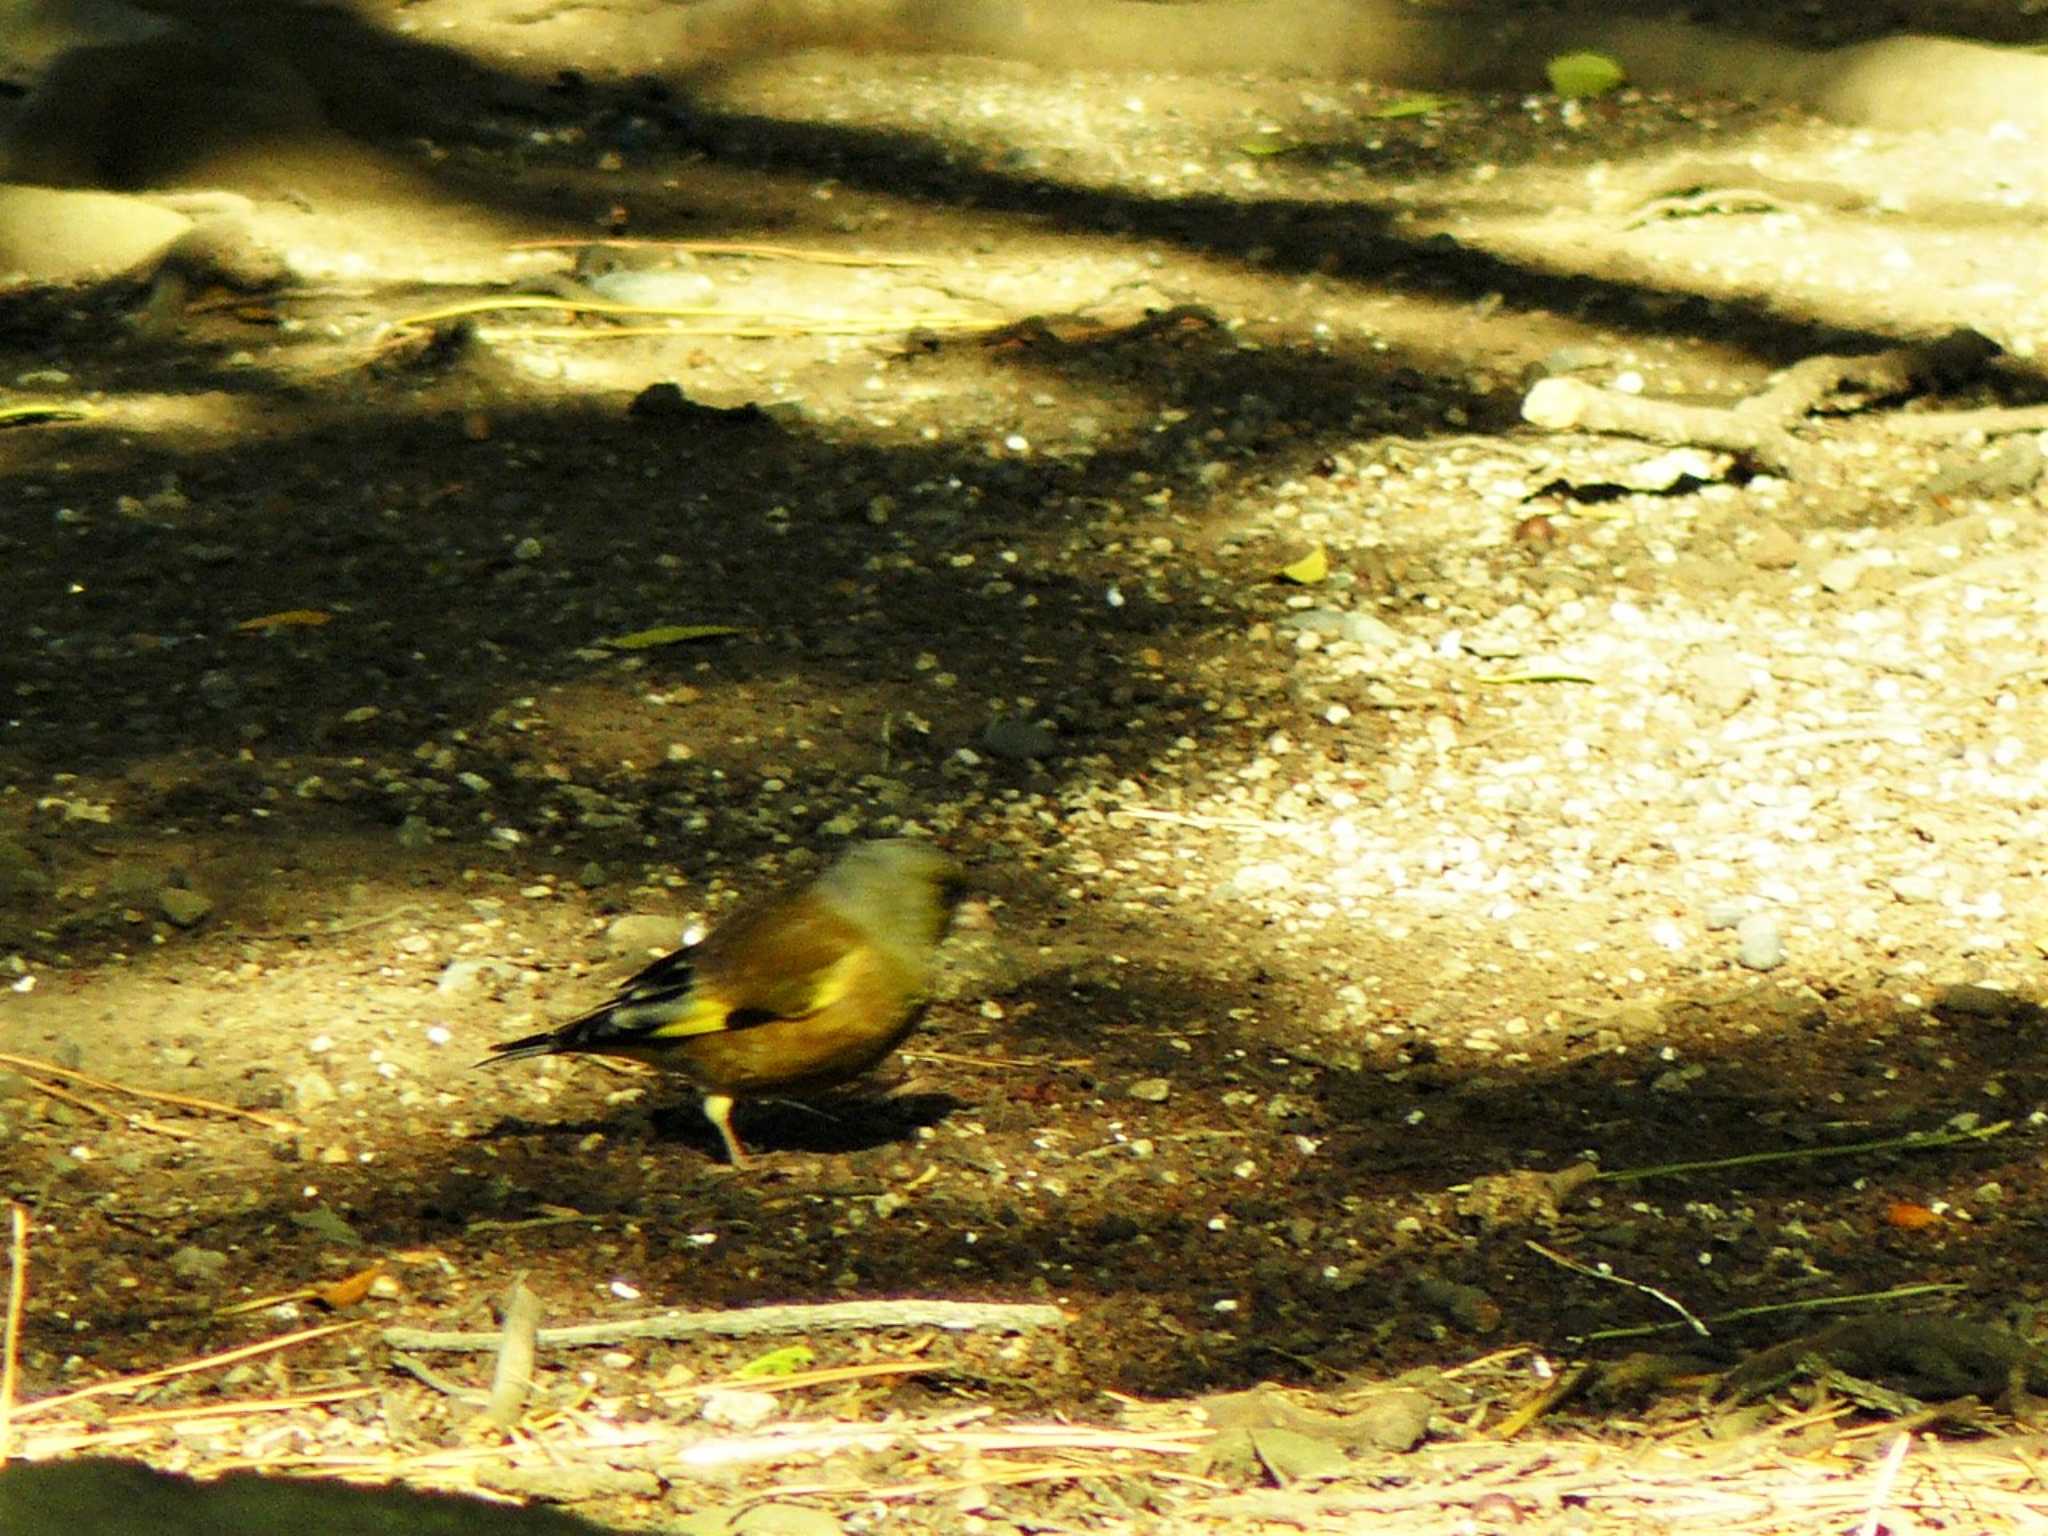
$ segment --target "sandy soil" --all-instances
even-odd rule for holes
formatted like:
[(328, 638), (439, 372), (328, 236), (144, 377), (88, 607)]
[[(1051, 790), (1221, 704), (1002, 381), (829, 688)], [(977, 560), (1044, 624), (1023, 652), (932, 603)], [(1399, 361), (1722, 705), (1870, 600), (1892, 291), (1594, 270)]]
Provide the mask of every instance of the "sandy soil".
[[(16, 1450), (121, 1449), (169, 1467), (341, 1466), (538, 1497), (650, 1529), (780, 1492), (833, 1528), (1149, 1529), (1214, 1517), (1235, 1489), (1325, 1482), (1258, 1456), (891, 1440), (877, 1426), (1042, 1423), (1198, 1428), (1210, 1395), (1281, 1382), (1347, 1414), (1329, 1489), (1385, 1488), (1412, 1442), (1461, 1447), (1573, 1360), (1679, 1345), (1720, 1366), (1839, 1314), (1721, 1320), (1740, 1309), (1918, 1287), (1944, 1315), (2009, 1319), (2040, 1299), (2041, 962), (2048, 943), (2048, 532), (2039, 423), (1941, 414), (2035, 406), (2048, 306), (2037, 272), (2048, 158), (1980, 133), (1879, 134), (1724, 99), (1444, 96), (1340, 82), (803, 55), (681, 88), (631, 51), (633, 7), (611, 6), (603, 58), (536, 53), (502, 7), (359, 5), (363, 66), (402, 97), (404, 48), (436, 39), (431, 134), (325, 109), (298, 154), (225, 148), (208, 172), (295, 275), (278, 293), (18, 287), (0, 307), (13, 394), (87, 409), (0, 435), (9, 644), (0, 664), (0, 1173), (33, 1220), (19, 1396), (26, 1401), (336, 1319), (366, 1325), (245, 1364), (17, 1418)], [(487, 1045), (579, 1011), (657, 945), (862, 835), (934, 835), (969, 863), (995, 922), (956, 941), (943, 1000), (885, 1079), (829, 1103), (744, 1110), (759, 1166), (732, 1172), (680, 1086), (586, 1062), (470, 1069)], [(903, 1367), (738, 1406), (701, 1391), (784, 1340), (712, 1338), (543, 1351), (529, 1435), (509, 1452), (456, 1455), (483, 1363), (395, 1352), (383, 1327), (482, 1328), (519, 1275), (558, 1325), (784, 1302), (916, 1297), (1057, 1304), (1066, 1325), (1017, 1334), (913, 1328), (805, 1338), (818, 1363)], [(1525, 425), (1524, 392), (1544, 376), (1728, 408), (1801, 359), (1874, 352), (1968, 327), (2004, 349), (1988, 367), (1883, 398), (1849, 392), (1799, 421), (1796, 464)], [(688, 1472), (631, 1447), (723, 1443), (763, 1411), (783, 1425), (869, 1425), (879, 1440)], [(1687, 1420), (1696, 1396), (1648, 1392), (1561, 1411), (1556, 1433), (1584, 1446)], [(1418, 1396), (1409, 1443), (1355, 1433), (1355, 1410), (1396, 1379)], [(1497, 1496), (1547, 1521), (1564, 1495), (1483, 1491), (1468, 1466), (1429, 1507), (1450, 1522)], [(612, 317), (558, 306), (652, 298), (684, 317)], [(1806, 1157), (1639, 1177), (1655, 1165), (1783, 1151)], [(1229, 1515), (1343, 1528), (1329, 1490), (1314, 1509)], [(365, 1296), (306, 1295), (379, 1265)], [(333, 68), (339, 11), (306, 23)], [(550, 299), (437, 322), (451, 304)], [(539, 1444), (587, 1469), (569, 1494)], [(718, 632), (622, 647), (667, 625)], [(203, 1097), (238, 1116), (130, 1096)]]

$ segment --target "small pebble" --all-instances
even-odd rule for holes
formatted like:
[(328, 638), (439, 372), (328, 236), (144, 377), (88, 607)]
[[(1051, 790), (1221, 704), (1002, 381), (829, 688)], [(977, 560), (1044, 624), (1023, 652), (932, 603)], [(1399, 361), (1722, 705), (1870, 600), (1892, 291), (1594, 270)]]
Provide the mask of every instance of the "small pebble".
[(747, 1430), (757, 1428), (777, 1417), (780, 1411), (776, 1398), (769, 1393), (741, 1390), (726, 1390), (707, 1393), (700, 1406), (699, 1415), (705, 1422), (727, 1428)]
[(678, 948), (683, 943), (684, 925), (677, 918), (648, 914), (628, 914), (615, 920), (606, 928), (604, 941), (607, 950), (614, 955), (639, 955), (654, 951), (668, 951)]
[(1703, 909), (1703, 923), (1709, 932), (1725, 931), (1739, 927), (1745, 914), (1742, 903), (1733, 900), (1716, 902)]
[(1853, 590), (1862, 576), (1865, 568), (1861, 560), (1853, 557), (1842, 557), (1829, 561), (1820, 568), (1817, 578), (1823, 589), (1833, 594), (1843, 594)]
[(157, 901), (160, 912), (176, 927), (187, 929), (197, 926), (213, 911), (214, 903), (201, 893), (181, 887), (171, 886), (158, 892)]
[(1737, 926), (1739, 963), (1750, 970), (1765, 971), (1774, 969), (1784, 962), (1786, 954), (1783, 938), (1776, 919), (1767, 914), (1755, 914), (1743, 919)]
[(982, 744), (993, 756), (1014, 761), (1034, 760), (1051, 755), (1057, 747), (1057, 739), (1051, 730), (1033, 721), (1011, 717), (999, 717), (990, 721), (982, 733)]

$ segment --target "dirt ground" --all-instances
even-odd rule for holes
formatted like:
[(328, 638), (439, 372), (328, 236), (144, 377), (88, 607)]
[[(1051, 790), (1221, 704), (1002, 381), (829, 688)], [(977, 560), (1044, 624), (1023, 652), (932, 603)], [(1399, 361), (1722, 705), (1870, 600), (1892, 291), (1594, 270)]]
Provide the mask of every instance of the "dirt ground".
[[(2048, 154), (1980, 132), (1879, 133), (1728, 99), (1442, 95), (1338, 81), (806, 53), (682, 85), (632, 45), (647, 4), (529, 14), (475, 0), (268, 11), (268, 46), (405, 96), (395, 51), (432, 39), (431, 132), (383, 101), (217, 177), (293, 275), (273, 293), (17, 285), (0, 300), (8, 398), (78, 407), (0, 432), (7, 643), (0, 675), (0, 1176), (30, 1220), (13, 1450), (33, 1458), (107, 1449), (179, 1470), (322, 1469), (553, 1500), (635, 1529), (794, 1510), (776, 1530), (1343, 1528), (1407, 1486), (1409, 1530), (1609, 1518), (1593, 1493), (1515, 1482), (1491, 1431), (1576, 1362), (1670, 1349), (1712, 1370), (1875, 1305), (2017, 1328), (2001, 1369), (1904, 1387), (2019, 1418), (2048, 1219), (2040, 976), (2048, 941), (2048, 504), (2038, 420), (2042, 390)], [(993, 925), (960, 934), (926, 1026), (881, 1078), (821, 1104), (744, 1107), (755, 1166), (731, 1171), (682, 1084), (562, 1058), (473, 1071), (485, 1047), (585, 1009), (649, 951), (862, 836), (934, 836), (968, 864)], [(521, 1276), (554, 1327), (693, 1310), (898, 1298), (1056, 1305), (1062, 1324), (544, 1345), (527, 1420), (508, 1449), (466, 1429), (489, 1357), (395, 1346), (384, 1328), (488, 1330)], [(1832, 397), (1796, 425), (1794, 459), (1530, 426), (1523, 399), (1541, 377), (1726, 408), (1802, 359), (1876, 352), (1964, 328), (2003, 349), (1982, 369)], [(1644, 1386), (1564, 1403), (1539, 1429), (1551, 1465), (1685, 1437), (1701, 1398)], [(1812, 1439), (1888, 1410), (1837, 1380), (1769, 1399), (1745, 1426), (1855, 1478), (1886, 1441)], [(2037, 36), (2022, 7), (1810, 7), (1791, 19), (1809, 42), (1913, 24)], [(269, 1354), (52, 1407), (37, 1400), (334, 1321), (358, 1325)], [(869, 1376), (732, 1392), (735, 1371), (790, 1342)], [(1908, 1461), (1892, 1529), (1938, 1529), (1961, 1474)], [(1265, 1419), (1238, 1461), (1216, 1437), (1262, 1383), (1300, 1390)], [(2015, 1460), (1972, 1494), (1988, 1530), (1994, 1483), (2038, 1517), (2048, 1497)], [(1336, 1464), (1286, 1464), (1275, 1429), (1335, 1448)], [(1684, 1529), (1695, 1505), (1638, 1492), (1636, 1515)], [(1357, 1428), (1395, 1387), (1412, 1426)], [(593, 314), (592, 301), (666, 304), (681, 317)]]

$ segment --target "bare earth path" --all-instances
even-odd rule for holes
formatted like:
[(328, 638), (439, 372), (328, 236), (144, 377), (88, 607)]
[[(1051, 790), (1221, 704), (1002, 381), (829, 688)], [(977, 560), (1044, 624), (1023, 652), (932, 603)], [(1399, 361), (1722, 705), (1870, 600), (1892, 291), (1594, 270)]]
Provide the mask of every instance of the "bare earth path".
[[(1853, 1524), (1886, 1484), (1891, 1529), (2022, 1529), (2045, 1500), (2024, 1459), (1941, 1426), (1881, 1471), (1900, 1400), (1977, 1396), (1993, 1432), (2025, 1416), (2047, 1199), (2040, 973), (2048, 943), (2048, 501), (2041, 470), (2048, 158), (2029, 110), (1938, 87), (1924, 119), (1859, 126), (1708, 81), (1581, 101), (1240, 68), (1178, 71), (1208, 7), (1118, 9), (1132, 52), (990, 46), (983, 58), (842, 50), (779, 56), (757, 30), (708, 73), (676, 51), (733, 10), (421, 3), (232, 8), (181, 63), (140, 42), (94, 88), (16, 109), (23, 178), (191, 194), (290, 277), (279, 287), (214, 287), (217, 268), (0, 296), (7, 402), (42, 410), (0, 435), (6, 634), (0, 683), (0, 1175), (31, 1221), (11, 1450), (35, 1459), (103, 1449), (179, 1470), (324, 1470), (557, 1501), (621, 1527), (838, 1530), (1507, 1528), (1559, 1520)], [(646, 952), (860, 835), (934, 835), (970, 864), (994, 923), (960, 935), (930, 1024), (883, 1079), (837, 1101), (747, 1111), (759, 1168), (726, 1171), (688, 1095), (650, 1078), (557, 1061), (472, 1073), (483, 1047), (586, 1007)], [(913, 1298), (1057, 1307), (1057, 1326), (872, 1328), (544, 1345), (516, 1434), (470, 1429), (488, 1358), (395, 1343), (385, 1329), (488, 1330), (520, 1276), (553, 1328), (695, 1311)], [(1895, 1290), (1977, 1332), (1883, 1341), (1835, 1335), (1836, 1381), (1755, 1387), (1754, 1437), (1710, 1466), (1674, 1365), (1560, 1404), (1528, 1443), (1491, 1437), (1574, 1362), (1677, 1349), (1704, 1372), (1855, 1314), (1727, 1315)], [(1663, 404), (1733, 410), (1780, 370), (1963, 332), (1999, 352), (1800, 406), (1785, 459), (1735, 450)], [(1542, 429), (1522, 413), (1545, 378), (1664, 424), (1665, 440)], [(333, 1321), (358, 1327), (73, 1403), (57, 1395)], [(731, 1384), (744, 1364), (792, 1342), (844, 1376)], [(2031, 23), (1990, 6), (1907, 19), (2014, 41)], [(1634, 1179), (1653, 1164), (1880, 1147)], [(1846, 8), (1775, 44), (1855, 44)]]

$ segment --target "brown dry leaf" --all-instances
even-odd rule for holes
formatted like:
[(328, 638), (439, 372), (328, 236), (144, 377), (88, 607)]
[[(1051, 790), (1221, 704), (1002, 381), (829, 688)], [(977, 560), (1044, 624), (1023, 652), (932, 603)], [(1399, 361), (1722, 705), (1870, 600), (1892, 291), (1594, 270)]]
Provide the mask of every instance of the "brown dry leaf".
[(327, 611), (311, 609), (298, 609), (281, 611), (250, 618), (241, 622), (237, 627), (240, 632), (259, 632), (282, 628), (299, 627), (317, 627), (332, 622), (333, 615)]
[(1910, 1201), (1894, 1201), (1888, 1205), (1885, 1215), (1887, 1225), (1900, 1230), (1922, 1230), (1938, 1224), (1940, 1220), (1939, 1214), (1929, 1207)]
[(315, 1288), (314, 1297), (322, 1306), (337, 1310), (354, 1306), (366, 1298), (373, 1284), (383, 1273), (383, 1266), (379, 1262), (331, 1283)]

